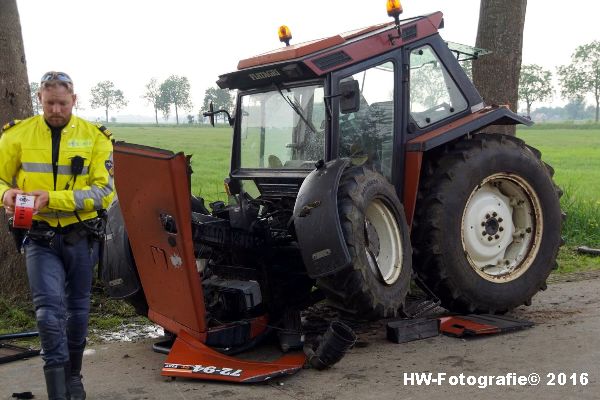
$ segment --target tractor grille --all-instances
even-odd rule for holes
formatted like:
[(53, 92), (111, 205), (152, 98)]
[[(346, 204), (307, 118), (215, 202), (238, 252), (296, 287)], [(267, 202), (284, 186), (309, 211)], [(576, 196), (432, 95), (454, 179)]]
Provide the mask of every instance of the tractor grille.
[(276, 183), (260, 182), (256, 182), (256, 184), (263, 197), (296, 197), (300, 187), (301, 182), (287, 183)]
[(417, 37), (417, 25), (415, 24), (416, 25), (409, 26), (402, 29), (402, 39), (406, 41)]

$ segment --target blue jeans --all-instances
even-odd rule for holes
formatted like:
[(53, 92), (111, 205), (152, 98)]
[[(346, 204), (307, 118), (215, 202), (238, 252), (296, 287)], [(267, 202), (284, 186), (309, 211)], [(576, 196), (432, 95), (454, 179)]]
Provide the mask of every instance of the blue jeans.
[(69, 352), (83, 351), (86, 343), (90, 305), (90, 296), (93, 270), (98, 258), (98, 242), (93, 242), (83, 239), (71, 246), (64, 242), (64, 235), (57, 234), (50, 246), (27, 239), (25, 246), (26, 262), (29, 281), (43, 353), (42, 354), (46, 366), (61, 364), (69, 361)]

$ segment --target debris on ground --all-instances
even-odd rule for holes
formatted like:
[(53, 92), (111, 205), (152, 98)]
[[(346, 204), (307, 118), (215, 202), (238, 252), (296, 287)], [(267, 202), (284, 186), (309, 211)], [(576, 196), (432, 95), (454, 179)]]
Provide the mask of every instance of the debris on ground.
[(587, 246), (581, 246), (577, 247), (577, 252), (581, 254), (585, 254), (589, 255), (598, 256), (600, 255), (600, 249), (596, 248), (591, 248)]

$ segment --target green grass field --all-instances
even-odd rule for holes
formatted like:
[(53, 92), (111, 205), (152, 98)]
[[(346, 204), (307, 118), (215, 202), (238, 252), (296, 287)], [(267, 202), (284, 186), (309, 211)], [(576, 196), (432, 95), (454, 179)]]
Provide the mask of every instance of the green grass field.
[(530, 145), (539, 149), (542, 153), (544, 161), (552, 165), (555, 169), (555, 179), (558, 184), (572, 195), (581, 199), (600, 200), (600, 127), (596, 130), (562, 129), (538, 129), (534, 127), (519, 129), (518, 136), (523, 139)]
[(566, 242), (559, 255), (559, 272), (570, 272), (576, 270), (600, 269), (600, 257), (591, 257), (578, 254), (575, 249), (580, 245), (586, 245), (598, 248), (600, 245), (600, 127), (591, 130), (589, 126), (580, 127), (586, 129), (574, 129), (568, 126), (555, 128), (551, 125), (519, 129), (518, 136), (541, 151), (543, 160), (553, 166), (555, 170), (555, 181), (565, 192), (561, 200), (561, 206), (568, 215), (563, 227), (563, 232)]
[(223, 180), (228, 176), (230, 165), (230, 151), (232, 139), (232, 129), (227, 127), (200, 127), (196, 126), (166, 127), (141, 126), (137, 127), (127, 126), (123, 127), (117, 126), (110, 128), (116, 140), (156, 147), (192, 155), (192, 168), (194, 172), (192, 176), (192, 190), (194, 194), (204, 197), (208, 202), (216, 200), (226, 200), (223, 184)]
[[(531, 128), (520, 128), (517, 135), (542, 152), (543, 160), (555, 168), (555, 181), (563, 190), (562, 207), (569, 214), (562, 232), (567, 241), (559, 256), (560, 272), (600, 268), (600, 258), (596, 258), (578, 255), (575, 251), (577, 245), (600, 246), (600, 128), (577, 129), (567, 126), (554, 127), (550, 125), (542, 125)], [(232, 134), (232, 129), (228, 127), (203, 127), (183, 125), (178, 127), (168, 126), (121, 126), (117, 125), (111, 128), (116, 139), (192, 154), (192, 167), (194, 171), (192, 178), (192, 193), (205, 197), (208, 202), (216, 200), (226, 200), (222, 181), (228, 175)]]

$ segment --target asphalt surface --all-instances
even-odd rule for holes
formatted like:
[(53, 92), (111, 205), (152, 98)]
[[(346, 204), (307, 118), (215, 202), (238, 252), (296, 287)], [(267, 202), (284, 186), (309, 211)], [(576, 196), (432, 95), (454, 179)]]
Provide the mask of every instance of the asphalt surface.
[[(391, 343), (385, 339), (385, 330), (381, 326), (359, 333), (364, 346), (353, 348), (343, 360), (327, 371), (305, 369), (292, 376), (277, 379), (261, 384), (244, 385), (180, 379), (173, 380), (159, 375), (165, 356), (151, 351), (152, 340), (97, 344), (90, 346), (84, 360), (84, 382), (90, 399), (132, 400), (153, 399), (272, 399), (446, 399), (450, 398), (501, 399), (600, 399), (600, 277), (595, 273), (572, 282), (556, 282), (534, 298), (533, 306), (516, 309), (511, 315), (536, 322), (535, 327), (521, 331), (469, 340), (443, 336), (402, 344)], [(40, 357), (0, 365), (0, 399), (10, 399), (13, 392), (32, 391), (36, 399), (46, 399)], [(442, 378), (438, 383), (418, 384), (417, 377), (411, 373), (431, 373), (432, 378)], [(540, 383), (532, 386), (536, 375)]]

